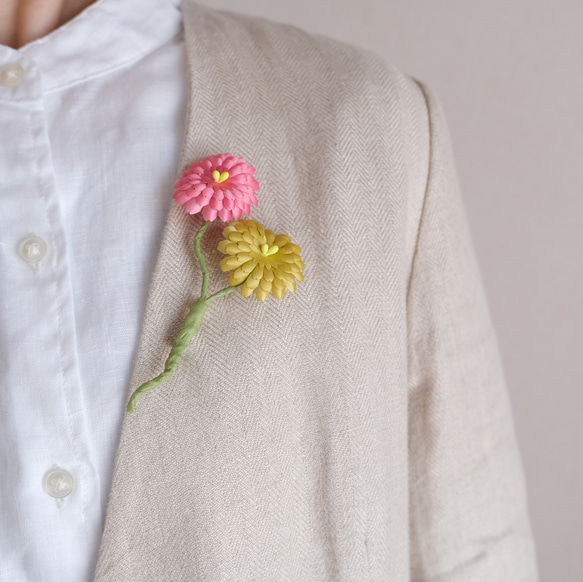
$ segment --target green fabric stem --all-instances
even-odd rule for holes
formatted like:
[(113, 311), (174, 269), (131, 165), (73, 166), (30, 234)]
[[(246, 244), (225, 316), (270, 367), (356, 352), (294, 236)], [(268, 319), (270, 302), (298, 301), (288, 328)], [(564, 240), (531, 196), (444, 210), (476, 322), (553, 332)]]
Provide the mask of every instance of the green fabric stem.
[(130, 413), (134, 411), (137, 399), (144, 393), (159, 386), (168, 380), (175, 372), (186, 348), (199, 328), (209, 303), (207, 299), (198, 298), (182, 325), (179, 332), (176, 340), (165, 363), (164, 371), (152, 380), (148, 381), (135, 390), (130, 399), (126, 409)]
[(204, 221), (194, 237), (194, 253), (198, 260), (203, 275), (201, 295), (195, 302), (188, 314), (179, 331), (175, 342), (165, 363), (164, 371), (153, 379), (146, 382), (136, 389), (131, 396), (126, 408), (127, 413), (133, 413), (137, 400), (142, 394), (159, 386), (168, 380), (175, 372), (187, 347), (199, 328), (205, 313), (211, 302), (220, 297), (226, 296), (237, 289), (241, 284), (225, 288), (206, 298), (208, 287), (208, 272), (204, 258), (200, 250), (200, 240), (211, 221)]
[(199, 263), (202, 273), (202, 285), (200, 298), (205, 298), (207, 293), (208, 287), (208, 280), (209, 276), (205, 261), (200, 249), (200, 241), (204, 233), (210, 224), (210, 221), (203, 221), (196, 234), (193, 241), (194, 253)]

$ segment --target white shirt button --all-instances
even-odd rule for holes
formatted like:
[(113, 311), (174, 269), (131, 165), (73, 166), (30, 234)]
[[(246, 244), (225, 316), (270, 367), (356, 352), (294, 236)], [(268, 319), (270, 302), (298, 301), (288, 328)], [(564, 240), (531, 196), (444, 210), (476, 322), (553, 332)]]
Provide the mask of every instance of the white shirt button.
[(42, 484), (45, 491), (47, 493), (51, 496), (59, 499), (68, 496), (73, 490), (75, 485), (75, 481), (71, 473), (64, 469), (56, 466), (47, 471), (47, 472), (44, 476)]
[(19, 256), (26, 262), (33, 265), (41, 262), (46, 255), (48, 250), (48, 246), (44, 239), (37, 236), (29, 236), (21, 241), (18, 248)]
[(22, 66), (18, 63), (10, 63), (0, 68), (0, 85), (7, 87), (15, 87), (21, 84), (24, 80), (26, 76), (26, 72)]

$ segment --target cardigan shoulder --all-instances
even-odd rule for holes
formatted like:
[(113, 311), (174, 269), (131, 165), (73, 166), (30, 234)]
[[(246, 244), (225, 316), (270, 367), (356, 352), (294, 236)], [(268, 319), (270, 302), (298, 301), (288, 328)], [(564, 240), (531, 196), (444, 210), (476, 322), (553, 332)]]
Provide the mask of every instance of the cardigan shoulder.
[[(251, 16), (231, 11), (214, 9), (197, 3), (192, 0), (183, 0), (183, 8), (187, 40), (199, 42), (205, 37), (212, 36), (214, 49), (228, 49), (233, 55), (233, 64), (242, 64), (242, 59), (249, 57), (256, 67), (269, 68), (275, 74), (272, 78), (274, 83), (280, 82), (285, 75), (288, 81), (312, 81), (312, 91), (322, 90), (327, 82), (330, 89), (343, 87), (358, 94), (373, 91), (384, 93), (384, 98), (398, 99), (404, 109), (409, 108), (423, 124), (427, 122), (426, 103), (418, 82), (381, 56), (365, 48), (305, 30), (292, 24), (283, 23), (256, 16)], [(206, 35), (200, 34), (206, 29)]]

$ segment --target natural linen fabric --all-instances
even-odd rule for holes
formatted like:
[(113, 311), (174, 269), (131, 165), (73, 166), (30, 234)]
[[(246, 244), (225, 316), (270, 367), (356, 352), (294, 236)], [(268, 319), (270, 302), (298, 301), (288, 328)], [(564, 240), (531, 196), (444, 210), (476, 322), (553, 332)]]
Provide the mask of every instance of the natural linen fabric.
[[(287, 233), (301, 247), (305, 278), (295, 293), (263, 302), (233, 294), (212, 304), (174, 376), (162, 387), (144, 396), (124, 421), (95, 581), (424, 581), (519, 582), (537, 579), (521, 468), (499, 354), (456, 179), (443, 111), (432, 92), (366, 51), (266, 20), (209, 9), (188, 1), (183, 4), (190, 85), (190, 105), (181, 167), (221, 151), (243, 157), (257, 169), (259, 208), (252, 208), (252, 218), (274, 231)], [(180, 324), (200, 289), (201, 275), (192, 251), (192, 240), (201, 220), (172, 202), (154, 275), (130, 392), (160, 372)], [(223, 222), (211, 224), (202, 242), (214, 290), (225, 285), (217, 247)]]

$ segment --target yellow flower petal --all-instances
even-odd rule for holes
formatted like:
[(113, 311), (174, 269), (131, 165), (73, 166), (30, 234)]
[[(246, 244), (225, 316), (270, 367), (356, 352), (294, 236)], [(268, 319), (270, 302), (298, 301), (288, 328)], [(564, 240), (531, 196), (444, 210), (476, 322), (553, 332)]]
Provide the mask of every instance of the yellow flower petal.
[(246, 297), (253, 293), (259, 284), (259, 279), (256, 279), (249, 277), (244, 282), (241, 287), (241, 294)]
[(289, 255), (293, 256), (295, 254), (293, 250), (289, 244), (287, 244), (283, 247), (281, 247), (281, 253), (285, 255)]
[(242, 241), (237, 243), (238, 252), (247, 252), (247, 253), (251, 251), (251, 245), (244, 241)]
[(275, 239), (274, 244), (278, 246), (280, 249), (286, 245), (291, 242), (291, 241), (290, 237), (284, 234), (280, 234), (275, 237)]
[(244, 240), (242, 234), (237, 231), (234, 229), (235, 232), (233, 232), (228, 235), (228, 239), (233, 242), (240, 242)]
[(255, 267), (248, 277), (247, 280), (249, 282), (253, 281), (254, 285), (253, 284), (253, 289), (258, 285), (262, 278), (263, 270), (263, 269), (262, 265), (256, 263)]
[(244, 281), (249, 275), (255, 266), (254, 262), (251, 260), (243, 264), (230, 274), (228, 280), (231, 285), (237, 285)]
[(272, 282), (272, 285), (273, 289), (283, 289), (284, 285), (283, 279), (275, 277)]
[(230, 254), (233, 255), (239, 252), (238, 243), (234, 242), (230, 242), (229, 244), (225, 245), (224, 249), (225, 249), (226, 254)]
[(295, 282), (293, 275), (290, 274), (285, 272), (280, 269), (274, 269), (274, 273), (276, 277), (277, 278), (281, 279), (284, 281), (291, 283)]
[(223, 271), (229, 271), (235, 269), (243, 263), (237, 257), (229, 256), (224, 258), (219, 262), (220, 266)]
[(258, 288), (267, 293), (269, 293), (272, 287), (272, 285), (271, 281), (267, 281), (265, 278), (262, 278), (259, 283), (259, 287)]
[(237, 221), (233, 224), (233, 228), (242, 234), (246, 233), (248, 230), (247, 226), (244, 224), (244, 220), (239, 220), (241, 221)]
[(256, 296), (257, 300), (262, 301), (264, 301), (268, 296), (270, 291), (266, 291), (261, 288), (258, 287), (256, 290)]
[(241, 262), (245, 262), (250, 261), (255, 259), (251, 253), (243, 252), (237, 252), (237, 257)]
[(291, 265), (280, 265), (279, 269), (283, 272), (288, 274), (295, 275), (301, 272), (299, 267), (297, 265), (293, 264)]
[(230, 235), (239, 231), (237, 229), (235, 224), (231, 223), (230, 223), (223, 229), (222, 233), (225, 238), (229, 238)]
[(283, 298), (285, 294), (285, 288), (283, 285), (281, 288), (273, 287), (272, 292), (273, 296), (278, 299)]
[(232, 244), (230, 240), (226, 239), (220, 241), (217, 247), (220, 252), (224, 254), (229, 254), (226, 248), (228, 245)]
[[(256, 265), (255, 261), (253, 259), (249, 259), (251, 260), (248, 260), (238, 268), (242, 270), (242, 271), (248, 275), (252, 272)], [(241, 256), (240, 254), (239, 257)]]
[(231, 272), (228, 277), (228, 283), (232, 286), (236, 286), (242, 283), (247, 277), (247, 275), (239, 270), (236, 270)]

